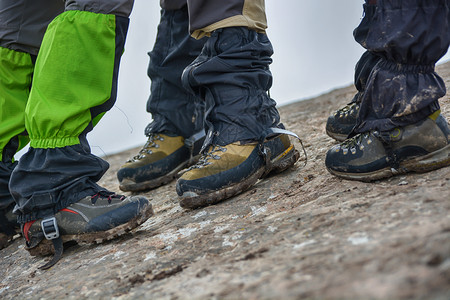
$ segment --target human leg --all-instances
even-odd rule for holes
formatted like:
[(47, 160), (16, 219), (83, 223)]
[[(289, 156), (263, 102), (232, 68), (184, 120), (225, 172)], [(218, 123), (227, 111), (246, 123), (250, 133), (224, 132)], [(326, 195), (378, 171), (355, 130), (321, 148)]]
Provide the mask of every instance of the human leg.
[(0, 95), (1, 110), (0, 119), (0, 222), (0, 249), (7, 245), (7, 241), (13, 236), (18, 228), (16, 217), (12, 214), (12, 210), (15, 204), (14, 200), (10, 193), (8, 186), (11, 174), (17, 163), (14, 160), (14, 155), (22, 146), (28, 142), (24, 122), (24, 111), (30, 88), (33, 69), (33, 63), (30, 54), (16, 51), (0, 47), (0, 90), (2, 91)]
[[(30, 91), (35, 61), (45, 29), (50, 21), (59, 13), (63, 11), (65, 5), (60, 1), (50, 1), (6, 0), (0, 2), (0, 116), (0, 249), (8, 245), (8, 242), (20, 228), (12, 211), (15, 203), (8, 186), (12, 172), (17, 163), (13, 156), (29, 142), (28, 135), (25, 129), (25, 109)], [(43, 5), (47, 9), (42, 9)]]
[(151, 93), (147, 103), (147, 111), (151, 113), (153, 120), (145, 129), (145, 135), (149, 137), (147, 142), (138, 154), (124, 164), (117, 174), (121, 189), (125, 191), (136, 191), (154, 188), (171, 181), (176, 177), (179, 170), (194, 162), (194, 158), (199, 152), (204, 136), (203, 122), (204, 118), (204, 103), (195, 96), (189, 93), (182, 87), (181, 76), (183, 69), (197, 57), (203, 46), (205, 40), (196, 40), (189, 36), (189, 25), (187, 7), (185, 2), (181, 7), (170, 5), (168, 10), (163, 7), (156, 40), (153, 50), (149, 52), (150, 60), (148, 68), (148, 74), (151, 80)]
[(360, 44), (380, 55), (380, 59), (371, 72), (361, 99), (360, 111), (353, 132), (356, 136), (333, 148), (327, 153), (326, 166), (331, 173), (344, 178), (368, 181), (387, 177), (400, 173), (430, 171), (450, 164), (449, 130), (447, 122), (440, 114), (438, 99), (445, 95), (445, 83), (434, 71), (435, 62), (447, 52), (450, 41), (448, 1), (429, 2), (425, 1), (399, 1), (378, 0), (376, 13), (373, 24), (368, 30), (355, 30), (355, 37)]
[(34, 70), (33, 83), (25, 111), (25, 126), (30, 138), (30, 149), (22, 157), (12, 173), (9, 188), (17, 204), (15, 209), (30, 251), (39, 254), (46, 254), (51, 247), (57, 253), (46, 268), (57, 262), (62, 252), (62, 242), (69, 240), (92, 242), (107, 240), (135, 227), (146, 220), (152, 213), (151, 206), (144, 197), (119, 197), (96, 184), (108, 167), (108, 163), (91, 154), (86, 135), (112, 106), (116, 97), (118, 68), (125, 41), (132, 1), (124, 0), (110, 1), (66, 1), (66, 11), (56, 17), (49, 25), (45, 33)]
[(286, 134), (280, 120), (275, 101), (269, 97), (267, 92), (272, 83), (272, 75), (269, 68), (273, 51), (271, 44), (265, 32), (265, 17), (263, 1), (230, 1), (225, 4), (220, 1), (188, 1), (191, 25), (190, 29), (194, 36), (210, 36), (198, 58), (184, 70), (182, 80), (184, 86), (200, 98), (205, 100), (207, 108), (206, 121), (208, 132), (203, 148), (203, 155), (199, 162), (182, 175), (177, 182), (177, 191), (180, 198), (180, 206), (194, 208), (216, 203), (248, 189), (260, 178), (272, 170), (282, 171), (293, 165), (299, 156)]
[[(362, 96), (366, 86), (367, 81), (373, 69), (380, 59), (380, 57), (376, 52), (370, 51), (365, 51), (357, 63), (355, 67), (354, 84), (357, 90), (357, 92), (350, 103), (339, 109), (330, 116), (327, 120), (326, 127), (326, 131), (329, 136), (339, 141), (344, 141), (349, 135), (356, 124), (356, 120), (358, 115)], [(375, 1), (368, 1), (363, 5), (364, 11), (364, 17), (354, 34), (357, 36), (361, 36), (366, 35), (373, 23), (377, 6)]]

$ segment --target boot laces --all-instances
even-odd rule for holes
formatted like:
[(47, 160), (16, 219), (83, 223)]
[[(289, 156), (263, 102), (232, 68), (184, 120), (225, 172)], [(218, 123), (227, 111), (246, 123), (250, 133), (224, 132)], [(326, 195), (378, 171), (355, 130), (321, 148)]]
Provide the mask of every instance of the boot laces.
[(367, 132), (365, 133), (361, 133), (351, 138), (346, 140), (340, 144), (340, 148), (346, 153), (349, 149), (354, 155), (356, 152), (356, 150), (357, 146), (360, 150), (364, 150), (364, 146), (362, 142), (363, 140), (367, 140), (368, 144), (372, 143), (371, 134), (371, 132)]
[(226, 148), (219, 145), (212, 145), (209, 151), (203, 154), (197, 163), (189, 168), (188, 170), (205, 167), (206, 166), (211, 164), (210, 160), (213, 159), (213, 160), (217, 160), (222, 159), (220, 155), (213, 154), (219, 152), (226, 152), (227, 150)]
[(91, 200), (92, 204), (94, 204), (96, 203), (98, 199), (107, 200), (108, 202), (109, 205), (115, 197), (116, 200), (117, 199), (122, 200), (126, 197), (122, 195), (118, 195), (113, 192), (107, 191), (100, 191), (95, 194), (96, 195), (91, 196)]
[(343, 116), (341, 115), (347, 116), (348, 114), (352, 114), (353, 112), (358, 110), (359, 108), (359, 104), (356, 102), (351, 102), (342, 108), (338, 110), (337, 111), (335, 114), (337, 116)]
[(159, 146), (156, 142), (160, 141), (164, 141), (164, 138), (159, 135), (160, 134), (154, 133), (150, 133), (148, 139), (146, 143), (136, 156), (135, 156), (126, 162), (128, 163), (137, 161), (143, 158), (147, 154), (152, 154), (153, 152), (151, 148), (159, 148)]

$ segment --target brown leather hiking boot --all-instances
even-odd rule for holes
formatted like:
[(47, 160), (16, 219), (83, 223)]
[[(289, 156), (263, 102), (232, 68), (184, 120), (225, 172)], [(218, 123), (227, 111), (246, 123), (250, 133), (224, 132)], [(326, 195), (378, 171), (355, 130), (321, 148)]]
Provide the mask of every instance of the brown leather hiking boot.
[(119, 170), (117, 175), (120, 185), (120, 189), (124, 191), (140, 191), (155, 188), (171, 181), (175, 178), (180, 170), (196, 162), (197, 158), (203, 139), (200, 140), (188, 146), (184, 138), (180, 136), (170, 136), (163, 134), (159, 134), (151, 133), (147, 142), (138, 154), (124, 164)]
[(234, 143), (224, 146), (212, 145), (201, 158), (197, 164), (193, 166), (178, 179), (176, 187), (178, 195), (180, 196), (180, 206), (187, 208), (195, 208), (217, 203), (232, 196), (240, 193), (246, 190), (255, 184), (257, 180), (271, 172), (281, 172), (292, 166), (299, 159), (299, 154), (285, 133), (264, 141), (262, 145), (257, 143), (243, 144), (239, 143)]

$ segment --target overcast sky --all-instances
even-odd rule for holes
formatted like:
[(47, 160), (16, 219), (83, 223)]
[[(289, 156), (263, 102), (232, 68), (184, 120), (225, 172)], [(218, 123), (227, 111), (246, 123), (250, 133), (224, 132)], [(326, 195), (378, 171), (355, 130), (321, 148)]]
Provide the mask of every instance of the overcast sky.
[[(274, 76), (274, 82), (270, 95), (281, 105), (318, 95), (333, 89), (351, 84), (353, 80), (354, 65), (364, 51), (353, 39), (352, 32), (362, 19), (362, 1), (310, 0), (266, 0), (266, 6), (269, 28), (267, 32), (272, 42), (275, 52), (271, 69)], [(152, 49), (160, 16), (158, 0), (136, 0), (128, 33), (126, 47), (120, 68), (118, 98), (116, 104), (97, 126), (88, 136), (94, 154), (102, 156), (142, 145), (146, 139), (143, 133), (144, 128), (151, 120), (150, 114), (146, 113), (146, 103), (149, 93), (150, 82), (146, 74), (148, 59), (147, 52)]]

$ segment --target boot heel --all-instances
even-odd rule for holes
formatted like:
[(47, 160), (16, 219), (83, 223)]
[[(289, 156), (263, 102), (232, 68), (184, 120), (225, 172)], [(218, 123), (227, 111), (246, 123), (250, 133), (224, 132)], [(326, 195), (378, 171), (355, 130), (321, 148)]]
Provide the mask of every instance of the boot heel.
[(410, 171), (419, 172), (427, 172), (433, 170), (450, 165), (450, 145), (447, 146), (424, 156), (418, 157), (407, 161), (400, 164), (400, 167), (406, 169)]

